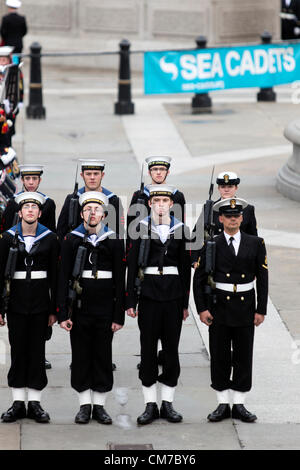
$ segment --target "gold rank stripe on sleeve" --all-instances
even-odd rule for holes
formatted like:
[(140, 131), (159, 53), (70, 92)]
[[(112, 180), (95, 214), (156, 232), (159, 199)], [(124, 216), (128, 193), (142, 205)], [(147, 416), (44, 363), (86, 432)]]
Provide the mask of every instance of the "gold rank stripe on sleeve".
[(263, 268), (268, 269), (268, 265), (267, 256), (265, 256), (265, 261), (263, 265), (262, 263), (262, 267), (265, 267)]

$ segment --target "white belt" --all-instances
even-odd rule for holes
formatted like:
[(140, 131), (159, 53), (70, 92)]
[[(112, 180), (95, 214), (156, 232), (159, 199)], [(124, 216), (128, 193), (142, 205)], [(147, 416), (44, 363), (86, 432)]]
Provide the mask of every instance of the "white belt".
[(110, 279), (113, 277), (111, 271), (106, 271), (100, 270), (96, 271), (95, 276), (93, 275), (91, 270), (84, 270), (82, 274), (82, 278), (89, 279)]
[(242, 284), (236, 284), (222, 283), (216, 282), (216, 288), (222, 290), (230, 292), (243, 292), (251, 290), (254, 288), (254, 281), (251, 282)]
[[(29, 274), (30, 279), (42, 279), (47, 278), (47, 272), (45, 271), (31, 271)], [(25, 271), (16, 271), (14, 274), (13, 279), (19, 280), (26, 279), (27, 275), (27, 272)]]
[(144, 274), (159, 275), (161, 274), (164, 275), (170, 274), (171, 275), (178, 275), (178, 268), (175, 266), (166, 266), (168, 267), (163, 267), (162, 273), (159, 271), (159, 267), (146, 267), (144, 271)]

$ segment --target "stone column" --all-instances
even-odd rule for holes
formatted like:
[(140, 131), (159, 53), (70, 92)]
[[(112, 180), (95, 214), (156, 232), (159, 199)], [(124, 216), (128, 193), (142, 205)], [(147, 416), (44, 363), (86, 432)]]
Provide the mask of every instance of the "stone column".
[(288, 123), (284, 131), (284, 135), (293, 145), (293, 153), (289, 158), (286, 164), (280, 169), (278, 173), (276, 182), (276, 186), (279, 192), (290, 199), (300, 201), (300, 119)]

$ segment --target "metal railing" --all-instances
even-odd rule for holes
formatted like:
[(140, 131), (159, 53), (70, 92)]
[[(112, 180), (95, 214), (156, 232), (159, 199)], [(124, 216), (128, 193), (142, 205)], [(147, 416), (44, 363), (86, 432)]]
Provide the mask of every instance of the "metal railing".
[[(134, 114), (134, 103), (132, 102), (131, 87), (130, 54), (142, 54), (148, 51), (143, 50), (130, 50), (130, 43), (127, 39), (123, 39), (119, 44), (119, 51), (69, 52), (50, 52), (42, 53), (42, 47), (38, 42), (34, 42), (30, 48), (30, 53), (15, 54), (21, 58), (30, 58), (29, 104), (26, 108), (26, 117), (30, 119), (45, 119), (46, 115), (46, 110), (43, 104), (42, 83), (42, 74), (41, 61), (42, 57), (71, 57), (102, 56), (119, 55), (118, 86), (118, 99), (114, 106), (114, 113), (118, 115), (130, 114)], [(212, 100), (208, 93), (195, 93), (192, 99), (191, 106), (193, 114), (212, 111)], [(261, 88), (257, 95), (257, 101), (263, 101), (272, 102), (276, 101), (276, 94), (271, 86), (267, 88)], [(199, 36), (195, 39), (196, 45), (196, 49), (201, 49), (206, 48), (207, 40), (205, 36)], [(260, 38), (263, 44), (268, 44), (272, 43), (272, 35), (265, 31)], [(181, 49), (174, 49), (173, 51), (191, 50), (183, 48)], [(237, 45), (227, 46), (225, 47), (237, 47)], [(298, 41), (288, 41), (291, 42), (300, 42)]]

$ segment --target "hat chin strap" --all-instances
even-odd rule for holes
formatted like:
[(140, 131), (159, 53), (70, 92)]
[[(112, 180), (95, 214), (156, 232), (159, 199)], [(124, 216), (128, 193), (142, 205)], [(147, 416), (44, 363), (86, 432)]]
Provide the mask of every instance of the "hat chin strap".
[(26, 221), (26, 224), (31, 225), (33, 225), (36, 221), (37, 220), (33, 221), (27, 221), (23, 219), (25, 223)]

